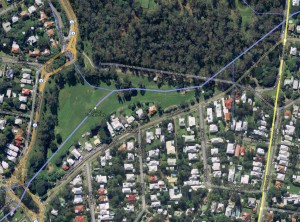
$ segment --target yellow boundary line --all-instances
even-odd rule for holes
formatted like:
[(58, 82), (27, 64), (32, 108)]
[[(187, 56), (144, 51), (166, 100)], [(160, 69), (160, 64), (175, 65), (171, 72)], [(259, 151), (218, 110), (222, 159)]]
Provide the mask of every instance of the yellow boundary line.
[[(284, 61), (281, 57), (280, 63), (279, 74), (279, 78), (276, 92), (276, 96), (274, 106), (274, 110), (273, 114), (272, 125), (270, 133), (270, 140), (268, 148), (267, 161), (264, 177), (263, 188), (261, 201), (259, 211), (258, 222), (262, 221), (263, 211), (264, 213), (264, 208), (266, 200), (266, 189), (268, 185), (268, 181), (267, 176), (268, 175), (271, 162), (271, 151), (273, 144), (274, 130), (276, 118), (277, 111), (278, 99), (280, 91), (282, 78), (283, 69), (284, 65), (283, 66)], [(288, 24), (288, 20), (290, 8), (290, 0), (287, 0), (287, 4), (286, 19), (284, 37), (283, 44), (283, 48), (284, 50), (287, 40)]]

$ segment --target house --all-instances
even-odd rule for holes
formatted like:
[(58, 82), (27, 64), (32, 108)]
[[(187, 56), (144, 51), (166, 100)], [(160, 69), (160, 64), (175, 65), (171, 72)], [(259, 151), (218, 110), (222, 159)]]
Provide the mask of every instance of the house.
[(296, 90), (297, 90), (299, 85), (299, 81), (295, 79), (293, 82), (293, 89)]
[(72, 158), (68, 158), (67, 161), (67, 163), (71, 166), (72, 166), (76, 163), (75, 162)]
[(261, 148), (257, 148), (257, 154), (261, 155), (265, 155), (265, 151)]
[(30, 16), (28, 15), (30, 14), (26, 11), (22, 11), (20, 14), (20, 17), (23, 18)]
[(207, 108), (207, 119), (208, 123), (212, 123), (213, 121), (213, 113), (212, 108)]
[(11, 29), (11, 23), (9, 22), (4, 22), (3, 21), (2, 26), (5, 32), (9, 32)]
[(169, 189), (169, 193), (170, 199), (171, 201), (175, 200), (179, 200), (182, 196), (182, 194), (180, 193), (178, 188), (177, 187), (173, 187), (175, 188)]
[(82, 216), (76, 216), (75, 218), (75, 222), (85, 222), (84, 217)]
[(127, 156), (127, 160), (130, 161), (134, 161), (135, 157), (133, 153), (128, 153)]
[(74, 197), (73, 203), (76, 204), (82, 203), (83, 201), (82, 195), (80, 194), (76, 194)]
[(198, 158), (198, 154), (196, 153), (188, 153), (188, 159), (191, 160), (197, 160)]
[(296, 56), (297, 54), (297, 48), (295, 47), (291, 47), (290, 52), (290, 54)]
[(134, 169), (133, 164), (124, 164), (124, 169), (127, 171), (133, 171)]
[(190, 127), (194, 127), (196, 125), (196, 121), (195, 117), (191, 116), (188, 116), (188, 126)]
[(154, 183), (157, 182), (157, 176), (149, 176), (149, 181), (150, 183)]
[(58, 210), (52, 209), (51, 212), (52, 215), (57, 216), (58, 216)]
[(245, 147), (242, 146), (240, 150), (240, 155), (243, 156), (245, 155)]
[(68, 167), (67, 163), (63, 163), (62, 168), (64, 171), (70, 170), (69, 169), (69, 165)]
[(133, 194), (130, 194), (129, 196), (128, 194), (127, 201), (131, 203), (135, 202), (136, 198), (137, 197)]
[(52, 52), (48, 49), (43, 49), (45, 50), (41, 52), (41, 55), (46, 56), (50, 55), (51, 53)]
[(167, 155), (174, 154), (175, 156), (176, 153), (174, 143), (174, 141), (167, 141), (166, 143)]
[(288, 30), (292, 32), (295, 30), (295, 25), (293, 24), (289, 24), (288, 26)]
[(185, 119), (183, 118), (179, 118), (179, 126), (181, 127), (185, 127)]
[(86, 149), (89, 153), (93, 148), (93, 147), (91, 143), (87, 142), (85, 142), (85, 151)]
[(161, 134), (161, 128), (156, 128), (155, 130), (155, 134), (157, 138), (159, 138)]
[(29, 14), (33, 14), (36, 10), (36, 7), (34, 6), (30, 6), (28, 9)]
[(168, 166), (176, 166), (176, 160), (177, 162), (176, 158), (168, 158), (167, 161)]
[(72, 184), (73, 186), (82, 185), (82, 179), (80, 175), (78, 175), (69, 183)]
[(77, 194), (75, 195), (79, 194), (82, 194), (82, 187), (73, 187), (72, 189), (72, 193)]
[(228, 154), (233, 155), (235, 152), (234, 144), (232, 143), (228, 143), (227, 145), (226, 154)]
[(249, 175), (243, 175), (241, 178), (241, 184), (249, 184)]
[(126, 180), (129, 182), (134, 182), (135, 180), (135, 175), (133, 174), (126, 174)]
[(211, 151), (211, 155), (213, 155), (218, 154), (219, 150), (218, 148), (212, 148)]
[(300, 25), (297, 25), (296, 28), (297, 35), (298, 34), (300, 33)]
[(40, 0), (35, 0), (35, 4), (38, 6), (44, 5), (42, 4), (44, 3)]
[(46, 31), (49, 38), (50, 37), (54, 36), (54, 30), (52, 29), (50, 29)]
[(229, 99), (225, 100), (225, 106), (229, 111), (232, 107), (233, 98), (232, 100), (232, 98), (227, 98)]
[(71, 152), (72, 155), (73, 153), (73, 155), (77, 160), (80, 159), (81, 155), (77, 149), (73, 149)]
[(228, 205), (226, 208), (225, 212), (225, 216), (230, 217), (231, 217), (233, 209), (233, 206), (232, 205)]
[(183, 135), (184, 139), (185, 139), (185, 143), (190, 143), (195, 142), (195, 135)]
[(197, 147), (199, 146), (197, 143), (196, 145), (186, 146), (183, 148), (183, 152), (186, 153), (197, 153), (198, 151)]
[(20, 104), (19, 109), (22, 110), (26, 110), (27, 109), (27, 105), (25, 104)]
[(115, 117), (112, 117), (111, 120), (111, 125), (114, 130), (119, 131), (125, 128), (121, 122), (120, 122), (119, 118)]
[(239, 157), (240, 153), (240, 146), (241, 145), (237, 144), (235, 150), (235, 154), (234, 155), (235, 157)]
[(299, 6), (299, 0), (292, 0), (292, 6)]
[(3, 130), (4, 130), (6, 123), (6, 119), (0, 119), (0, 129)]
[(98, 183), (103, 184), (107, 184), (107, 176), (97, 175), (95, 179), (97, 182)]
[(212, 133), (217, 133), (218, 131), (218, 126), (214, 124), (211, 124), (209, 127), (209, 132)]
[(27, 97), (25, 96), (19, 95), (19, 101), (22, 102), (26, 103), (27, 101)]
[(4, 170), (5, 168), (5, 170), (9, 168), (9, 164), (7, 162), (3, 161), (2, 160), (1, 164), (3, 168)]
[(225, 141), (221, 138), (213, 138), (209, 141), (213, 144), (217, 144), (222, 143)]
[(150, 144), (152, 143), (152, 140), (154, 140), (154, 134), (151, 130), (150, 133), (148, 130), (146, 133), (146, 142)]
[(235, 131), (239, 132), (242, 131), (242, 121), (238, 121), (236, 124)]
[(12, 19), (12, 23), (14, 23), (18, 22), (19, 18), (17, 16), (13, 16)]
[(31, 45), (37, 42), (37, 38), (35, 36), (31, 36), (27, 39), (27, 43), (29, 43)]
[(156, 113), (157, 109), (156, 105), (153, 105), (149, 107), (148, 112), (150, 115), (154, 115)]
[(0, 97), (0, 104), (2, 104), (4, 99), (4, 94), (1, 94)]
[(14, 41), (12, 45), (12, 47), (11, 52), (14, 53), (20, 53), (20, 46)]
[(153, 208), (156, 208), (161, 207), (161, 202), (159, 201), (155, 201), (157, 202), (151, 202), (151, 205), (149, 205)]
[(159, 156), (159, 149), (155, 149), (157, 150), (152, 150), (148, 151), (148, 156), (151, 158), (158, 158)]
[(141, 118), (143, 114), (143, 110), (141, 108), (137, 110), (136, 113), (137, 114), (139, 118)]
[(31, 90), (30, 89), (22, 88), (22, 95), (27, 96), (29, 96), (31, 94)]
[(285, 174), (278, 173), (277, 176), (276, 180), (277, 179), (279, 181), (284, 181), (285, 177)]
[(167, 128), (169, 133), (172, 133), (174, 129), (173, 126), (174, 125), (170, 122), (169, 124), (168, 122)]
[(98, 195), (101, 196), (108, 194), (107, 193), (106, 189), (102, 188), (99, 188), (98, 191)]
[(81, 213), (84, 212), (84, 205), (78, 205), (74, 207), (74, 210), (75, 214)]

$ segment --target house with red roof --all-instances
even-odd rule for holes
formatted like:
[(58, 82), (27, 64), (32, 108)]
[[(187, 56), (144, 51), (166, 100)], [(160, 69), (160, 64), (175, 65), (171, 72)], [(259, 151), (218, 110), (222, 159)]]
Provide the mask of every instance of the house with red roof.
[(103, 188), (99, 188), (98, 191), (98, 195), (101, 196), (106, 194), (106, 190)]
[(153, 183), (157, 181), (157, 176), (150, 176), (149, 179), (150, 183)]
[(232, 98), (227, 98), (229, 99), (225, 100), (225, 106), (229, 111), (232, 107), (233, 98), (232, 100)]
[(77, 213), (82, 213), (84, 210), (84, 205), (79, 205), (74, 207), (74, 211), (77, 215)]
[(132, 203), (135, 202), (136, 198), (137, 197), (133, 194), (130, 194), (129, 196), (128, 194), (127, 201)]
[(77, 221), (75, 222), (85, 222), (84, 217), (82, 216), (76, 216), (75, 220)]
[(63, 170), (65, 171), (69, 170), (69, 167), (65, 162), (62, 167)]
[(245, 155), (245, 147), (242, 146), (240, 150), (240, 155), (243, 156)]
[(26, 96), (29, 96), (31, 94), (31, 90), (30, 89), (22, 88), (22, 94)]

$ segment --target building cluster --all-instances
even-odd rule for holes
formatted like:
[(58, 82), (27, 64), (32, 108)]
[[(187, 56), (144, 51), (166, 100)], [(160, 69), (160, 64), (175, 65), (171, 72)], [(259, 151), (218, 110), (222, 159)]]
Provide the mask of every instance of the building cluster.
[(22, 68), (21, 70), (21, 74), (22, 78), (20, 79), (15, 78), (13, 69), (7, 66), (5, 66), (4, 70), (0, 70), (0, 77), (6, 78), (9, 81), (18, 82), (19, 80), (20, 88), (21, 89), (16, 90), (12, 88), (7, 88), (6, 93), (4, 94), (0, 94), (0, 105), (4, 103), (5, 102), (9, 103), (9, 101), (13, 101), (13, 104), (15, 106), (10, 108), (12, 109), (16, 109), (25, 112), (29, 109), (28, 104), (30, 100), (31, 102), (32, 92), (32, 88), (34, 77), (30, 76), (32, 75), (32, 70), (27, 68)]
[[(48, 36), (51, 47), (56, 48), (58, 47), (57, 41), (53, 39), (55, 32), (55, 24), (53, 20), (49, 19), (45, 12), (41, 8), (44, 3), (40, 0), (35, 0), (34, 4), (27, 7), (27, 9), (15, 14), (11, 17), (10, 21), (6, 21), (2, 23), (2, 27), (6, 33), (11, 32), (15, 25), (20, 22), (25, 23), (32, 20), (36, 18), (41, 24), (36, 27), (34, 26), (30, 27), (30, 30), (23, 31), (22, 34), (26, 41), (27, 45), (18, 45), (21, 44), (14, 39), (11, 48), (11, 53), (18, 54), (22, 52), (22, 50), (28, 52), (30, 57), (36, 58), (40, 56), (47, 56), (51, 54), (50, 48), (43, 46), (45, 48), (40, 48), (36, 45), (42, 35)], [(29, 49), (30, 50), (23, 50), (28, 48), (34, 48), (33, 52)], [(39, 19), (37, 15), (39, 13), (40, 17)], [(44, 30), (45, 34), (41, 34)], [(23, 9), (26, 8), (25, 4)], [(4, 44), (3, 47), (7, 47)]]
[[(74, 207), (73, 209), (76, 216), (75, 219), (76, 222), (82, 222), (86, 221), (84, 219), (83, 213), (84, 214), (86, 210), (85, 207), (84, 200), (83, 181), (81, 175), (77, 175), (70, 183), (71, 192), (73, 193), (73, 203)], [(50, 213), (54, 216), (58, 216), (60, 213), (60, 209), (55, 209), (53, 207)], [(60, 201), (61, 207), (65, 207), (66, 203), (64, 199), (60, 197)]]

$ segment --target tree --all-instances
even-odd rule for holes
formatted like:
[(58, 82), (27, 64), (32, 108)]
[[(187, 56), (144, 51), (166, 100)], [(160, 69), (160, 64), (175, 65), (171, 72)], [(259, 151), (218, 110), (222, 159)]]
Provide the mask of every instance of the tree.
[(60, 134), (58, 134), (60, 133), (56, 134), (56, 140), (58, 144), (61, 144), (62, 142), (62, 138)]

